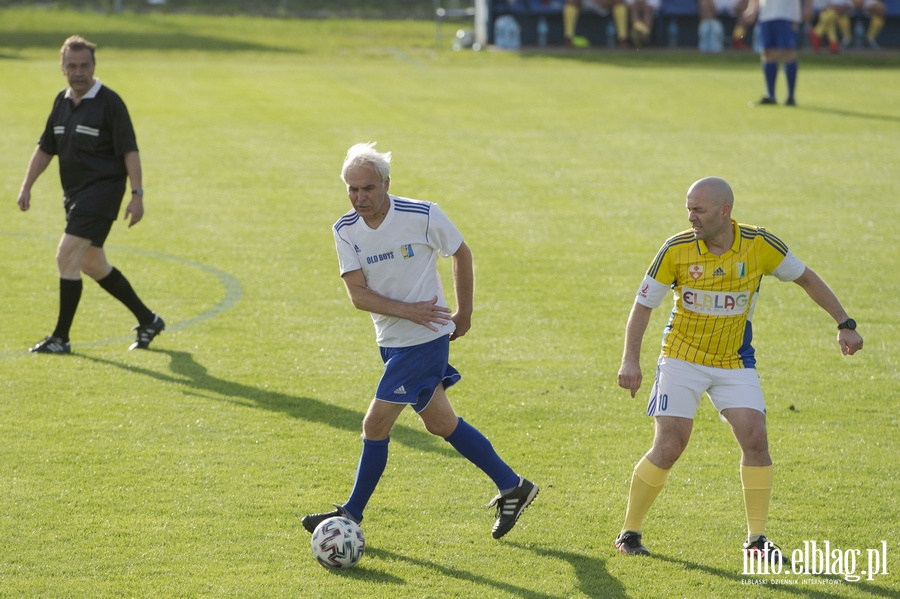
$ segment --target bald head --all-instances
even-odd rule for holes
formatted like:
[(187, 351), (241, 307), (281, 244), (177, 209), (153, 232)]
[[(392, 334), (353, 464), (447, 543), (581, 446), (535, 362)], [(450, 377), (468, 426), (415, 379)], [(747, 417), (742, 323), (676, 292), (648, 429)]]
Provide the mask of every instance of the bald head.
[(692, 184), (687, 193), (688, 198), (695, 197), (716, 206), (728, 205), (732, 208), (734, 201), (734, 197), (733, 192), (729, 184), (723, 179), (716, 177), (705, 177)]
[(734, 200), (732, 189), (726, 181), (717, 177), (706, 177), (693, 183), (687, 193), (686, 206), (693, 233), (697, 239), (705, 241), (708, 246), (715, 245), (721, 248), (729, 248), (733, 239), (733, 234), (731, 222), (731, 212)]

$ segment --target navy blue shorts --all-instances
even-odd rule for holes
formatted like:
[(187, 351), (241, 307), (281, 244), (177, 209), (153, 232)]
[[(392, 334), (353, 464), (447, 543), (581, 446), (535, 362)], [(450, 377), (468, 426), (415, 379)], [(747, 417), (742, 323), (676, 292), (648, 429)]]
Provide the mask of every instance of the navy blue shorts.
[(760, 23), (761, 45), (764, 50), (795, 50), (797, 47), (797, 36), (798, 24), (787, 20), (775, 20)]
[(458, 371), (449, 364), (449, 334), (430, 342), (414, 346), (397, 348), (380, 348), (382, 358), (385, 364), (385, 370), (375, 393), (375, 398), (386, 402), (408, 404), (418, 413), (427, 407), (438, 385), (443, 383), (444, 388), (448, 388), (460, 380), (461, 376)]

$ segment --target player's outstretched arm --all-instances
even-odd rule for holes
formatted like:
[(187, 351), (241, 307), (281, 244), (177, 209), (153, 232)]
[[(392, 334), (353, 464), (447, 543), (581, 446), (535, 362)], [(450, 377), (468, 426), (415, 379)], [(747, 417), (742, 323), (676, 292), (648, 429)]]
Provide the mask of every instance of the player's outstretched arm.
[(642, 373), (640, 365), (640, 356), (643, 336), (648, 326), (652, 310), (635, 301), (628, 319), (626, 327), (624, 348), (622, 360), (617, 379), (619, 386), (630, 391), (633, 399), (642, 384)]
[[(801, 275), (794, 282), (801, 286), (814, 302), (824, 309), (834, 320), (838, 324), (845, 322), (849, 316), (832, 290), (817, 273), (807, 267)], [(855, 330), (843, 329), (838, 331), (837, 340), (843, 354), (851, 355), (863, 348), (863, 337)]]
[(428, 301), (414, 302), (405, 302), (388, 298), (371, 290), (368, 286), (362, 270), (354, 270), (343, 275), (343, 280), (354, 307), (363, 311), (406, 319), (426, 327), (433, 331), (438, 331), (440, 327), (450, 322), (450, 312), (449, 308), (437, 304), (437, 296)]

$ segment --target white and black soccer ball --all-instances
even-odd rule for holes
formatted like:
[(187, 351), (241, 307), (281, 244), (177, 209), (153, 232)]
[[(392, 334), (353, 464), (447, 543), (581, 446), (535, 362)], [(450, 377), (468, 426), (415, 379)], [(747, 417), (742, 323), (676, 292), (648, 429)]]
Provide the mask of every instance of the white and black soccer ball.
[(327, 519), (321, 522), (314, 531), (311, 540), (311, 546), (313, 555), (319, 564), (328, 569), (350, 568), (356, 565), (362, 557), (365, 550), (365, 537), (358, 524), (347, 518), (338, 516)]

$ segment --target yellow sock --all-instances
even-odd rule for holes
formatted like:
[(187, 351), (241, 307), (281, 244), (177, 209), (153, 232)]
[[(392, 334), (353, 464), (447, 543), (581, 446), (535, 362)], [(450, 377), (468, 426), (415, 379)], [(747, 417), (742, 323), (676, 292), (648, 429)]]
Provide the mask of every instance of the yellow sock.
[(753, 467), (742, 465), (740, 469), (748, 528), (748, 539), (753, 539), (765, 534), (765, 528), (774, 478), (773, 471), (773, 466)]
[(565, 4), (563, 11), (564, 33), (565, 37), (570, 39), (575, 36), (575, 31), (580, 10), (578, 6), (570, 4)]
[(815, 34), (822, 38), (826, 33), (827, 29), (831, 26), (836, 15), (835, 10), (828, 8), (820, 11), (817, 23), (814, 29)]
[(656, 467), (644, 456), (635, 467), (632, 478), (623, 530), (639, 532), (642, 530), (642, 523), (651, 506), (664, 485), (669, 471)]
[(614, 5), (612, 10), (614, 22), (616, 27), (618, 39), (623, 40), (626, 38), (628, 29), (628, 11), (625, 3)]
[(740, 24), (736, 24), (733, 30), (733, 39), (739, 39), (744, 38), (746, 34), (746, 30), (744, 26)]
[(885, 23), (885, 19), (874, 14), (871, 18), (866, 37), (870, 40), (875, 40), (882, 29)]
[(851, 25), (851, 21), (849, 15), (839, 15), (837, 18), (837, 24), (842, 40), (849, 40), (852, 38)]

